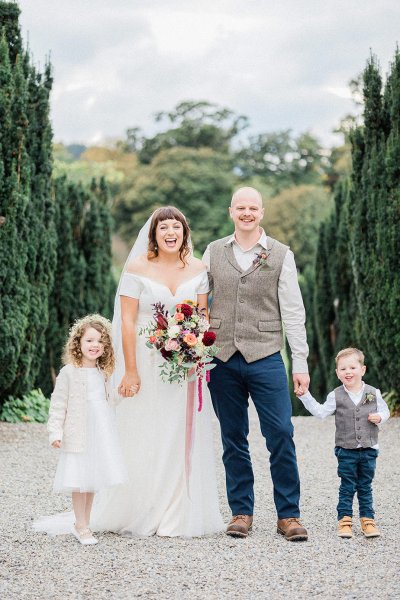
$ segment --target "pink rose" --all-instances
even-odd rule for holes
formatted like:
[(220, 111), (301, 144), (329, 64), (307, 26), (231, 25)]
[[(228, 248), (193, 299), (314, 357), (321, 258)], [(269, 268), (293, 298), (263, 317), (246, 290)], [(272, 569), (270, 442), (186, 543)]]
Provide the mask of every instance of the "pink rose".
[(180, 322), (184, 320), (185, 319), (185, 315), (181, 312), (176, 312), (174, 316), (174, 319), (178, 322)]
[(165, 349), (168, 351), (175, 351), (179, 349), (179, 344), (176, 339), (171, 339), (170, 337), (165, 344)]

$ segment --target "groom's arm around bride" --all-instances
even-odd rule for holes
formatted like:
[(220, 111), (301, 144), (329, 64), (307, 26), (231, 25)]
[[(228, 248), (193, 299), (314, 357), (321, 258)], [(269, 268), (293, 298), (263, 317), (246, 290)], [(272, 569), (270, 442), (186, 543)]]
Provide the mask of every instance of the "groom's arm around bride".
[(306, 540), (308, 534), (299, 521), (299, 503), (300, 489), (291, 418), (291, 404), (286, 373), (281, 354), (283, 343), (283, 323), (292, 354), (294, 389), (305, 393), (309, 385), (307, 362), (308, 351), (305, 328), (305, 314), (293, 254), (288, 247), (266, 235), (260, 225), (264, 212), (261, 195), (253, 188), (241, 188), (233, 196), (229, 212), (234, 225), (234, 233), (226, 238), (212, 242), (206, 250), (203, 260), (208, 267), (212, 293), (210, 316), (211, 330), (218, 334), (218, 345), (221, 349), (216, 360), (217, 366), (211, 373), (210, 388), (214, 409), (220, 422), (228, 500), (233, 516), (227, 530), (227, 534), (245, 537), (252, 525), (254, 504), (253, 475), (247, 439), (249, 430), (248, 413), (248, 397), (252, 398), (258, 414), (262, 433), (270, 454), (270, 466), (274, 489), (274, 499), (278, 517), (277, 530), (290, 540)]

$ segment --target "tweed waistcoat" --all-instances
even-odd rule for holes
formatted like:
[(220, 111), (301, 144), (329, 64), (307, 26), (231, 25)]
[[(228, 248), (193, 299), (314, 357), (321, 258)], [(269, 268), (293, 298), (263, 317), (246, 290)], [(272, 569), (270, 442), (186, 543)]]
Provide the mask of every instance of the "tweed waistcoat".
[(218, 356), (224, 363), (238, 350), (248, 363), (261, 359), (281, 350), (283, 345), (283, 336), (278, 294), (278, 282), (284, 260), (288, 247), (267, 236), (267, 264), (252, 264), (249, 269), (242, 271), (235, 258), (230, 236), (210, 243), (210, 268), (209, 273), (212, 290), (212, 298), (210, 316), (210, 329), (217, 334), (217, 345), (220, 349)]
[[(334, 390), (335, 394), (336, 406), (335, 421), (336, 425), (335, 444), (343, 448), (350, 449), (356, 448), (360, 445), (364, 448), (372, 447), (378, 443), (378, 427), (374, 424), (368, 421), (368, 414), (377, 412), (377, 408), (376, 389), (369, 385), (365, 384), (364, 393), (359, 403), (355, 405), (342, 385)], [(366, 402), (366, 394), (373, 394), (373, 400)]]

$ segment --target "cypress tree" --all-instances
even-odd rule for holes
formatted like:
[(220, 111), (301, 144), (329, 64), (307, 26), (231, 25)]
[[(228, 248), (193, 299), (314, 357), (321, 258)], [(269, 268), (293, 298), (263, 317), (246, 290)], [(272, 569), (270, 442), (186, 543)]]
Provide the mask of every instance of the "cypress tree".
[[(385, 191), (383, 183), (385, 178), (384, 151), (385, 125), (382, 96), (382, 81), (376, 59), (371, 56), (364, 74), (364, 95), (365, 99), (364, 120), (364, 127), (352, 136), (353, 151), (363, 159), (353, 162), (352, 187), (350, 194), (350, 202), (353, 207), (353, 217), (349, 222), (350, 254), (354, 280), (354, 287), (357, 303), (358, 318), (360, 322), (360, 343), (375, 369), (379, 367), (379, 325), (374, 319), (376, 297), (374, 293), (376, 286), (376, 274), (379, 251), (377, 244), (377, 225), (378, 205), (385, 202)], [(359, 144), (363, 152), (356, 152)]]
[[(0, 121), (2, 125), (0, 131), (0, 212), (1, 216), (0, 237), (0, 286), (2, 291), (0, 299), (0, 362), (2, 366), (0, 377), (0, 390), (10, 389), (17, 376), (17, 362), (24, 342), (29, 312), (29, 295), (26, 269), (27, 249), (20, 231), (24, 231), (24, 217), (29, 200), (29, 168), (28, 161), (22, 162), (22, 152), (23, 138), (15, 139), (12, 120), (13, 100), (15, 93), (15, 85), (6, 36), (4, 28), (0, 41)], [(19, 178), (16, 160), (21, 149), (21, 156)], [(0, 15), (2, 15), (2, 8), (0, 4)]]
[(69, 182), (65, 176), (54, 180), (54, 189), (56, 212), (55, 218), (57, 233), (57, 263), (53, 288), (49, 301), (50, 320), (46, 335), (46, 351), (43, 356), (41, 370), (36, 384), (46, 395), (51, 392), (55, 377), (61, 365), (61, 353), (70, 327), (74, 320), (92, 312), (98, 312), (108, 317), (112, 316), (112, 311), (115, 288), (111, 274), (111, 221), (108, 205), (108, 191), (104, 181), (97, 186), (96, 181), (92, 182), (91, 190), (85, 189), (82, 185)]
[(60, 355), (68, 330), (73, 320), (89, 312), (101, 312), (107, 316), (111, 314), (113, 288), (111, 276), (111, 225), (108, 207), (108, 193), (104, 180), (90, 192), (79, 185), (70, 185), (65, 178), (52, 182), (52, 133), (49, 118), (49, 96), (52, 84), (51, 66), (47, 64), (42, 75), (30, 63), (28, 55), (22, 49), (18, 20), (19, 10), (15, 4), (0, 2), (0, 123), (0, 284), (2, 292), (0, 300), (0, 361), (2, 368), (0, 375), (0, 402), (10, 395), (21, 396), (39, 385), (48, 394), (51, 390), (54, 377), (60, 365)]
[(55, 220), (57, 235), (57, 247), (56, 266), (54, 274), (54, 284), (49, 299), (49, 322), (46, 334), (46, 349), (42, 359), (41, 369), (36, 384), (46, 395), (51, 392), (55, 377), (61, 365), (61, 352), (70, 326), (74, 319), (83, 315), (83, 289), (85, 278), (85, 262), (80, 250), (80, 246), (84, 200), (82, 191), (80, 187), (68, 183), (66, 176), (54, 180), (53, 191), (55, 202)]
[(55, 255), (55, 234), (53, 218), (54, 208), (50, 193), (51, 179), (51, 130), (49, 120), (49, 94), (52, 82), (50, 68), (47, 64), (44, 75), (37, 72), (22, 49), (18, 23), (19, 9), (15, 4), (0, 2), (0, 24), (3, 32), (0, 44), (0, 114), (2, 126), (0, 137), (1, 169), (0, 192), (2, 224), (0, 231), (0, 283), (2, 290), (0, 305), (0, 335), (2, 342), (0, 353), (0, 361), (4, 368), (0, 376), (1, 400), (10, 394), (21, 395), (32, 389), (38, 372), (44, 347), (44, 334), (48, 319), (48, 297), (52, 284)]
[[(395, 366), (400, 362), (400, 316), (398, 308), (400, 293), (400, 57), (397, 49), (384, 90), (378, 64), (375, 58), (371, 56), (364, 73), (364, 91), (365, 105), (363, 126), (358, 127), (351, 133), (352, 151), (352, 170), (350, 182), (341, 182), (336, 194), (336, 210), (330, 221), (321, 226), (319, 251), (317, 256), (315, 301), (316, 309), (316, 321), (321, 361), (324, 367), (330, 354), (331, 361), (339, 348), (352, 345), (359, 346), (367, 355), (368, 381), (386, 391), (399, 391), (400, 377)], [(335, 332), (334, 343), (329, 347), (324, 337), (333, 323)], [(326, 371), (326, 382), (328, 390), (332, 384)], [(333, 304), (335, 309), (333, 315), (330, 308)], [(327, 261), (327, 248), (331, 250)]]
[(377, 364), (380, 371), (384, 372), (388, 388), (396, 390), (399, 396), (400, 382), (400, 376), (395, 368), (387, 370), (387, 363), (395, 365), (400, 364), (400, 313), (399, 309), (400, 287), (400, 54), (397, 48), (386, 85), (384, 97), (384, 112), (390, 124), (384, 150), (385, 178), (382, 184), (385, 190), (383, 201), (378, 204), (377, 215), (377, 229), (376, 234), (379, 260), (376, 266), (376, 287), (377, 301), (375, 305), (375, 322), (380, 324), (379, 350), (380, 360)]
[(88, 312), (98, 312), (111, 317), (112, 309), (110, 302), (114, 291), (112, 282), (111, 269), (111, 220), (108, 205), (108, 192), (104, 177), (99, 182), (99, 186), (95, 180), (92, 181), (88, 205), (83, 226), (82, 239), (82, 245), (86, 263), (85, 300), (85, 307)]

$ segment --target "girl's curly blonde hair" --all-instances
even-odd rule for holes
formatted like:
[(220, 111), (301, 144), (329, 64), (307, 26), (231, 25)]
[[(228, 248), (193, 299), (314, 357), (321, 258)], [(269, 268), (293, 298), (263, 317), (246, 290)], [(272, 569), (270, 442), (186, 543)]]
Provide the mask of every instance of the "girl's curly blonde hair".
[(79, 319), (74, 323), (69, 332), (69, 336), (66, 344), (64, 348), (62, 359), (64, 364), (72, 364), (76, 367), (82, 367), (81, 338), (89, 327), (93, 328), (101, 334), (101, 342), (104, 346), (103, 354), (98, 358), (97, 363), (98, 367), (105, 372), (106, 375), (111, 375), (115, 367), (115, 359), (111, 335), (111, 324), (109, 320), (98, 314), (91, 314)]

